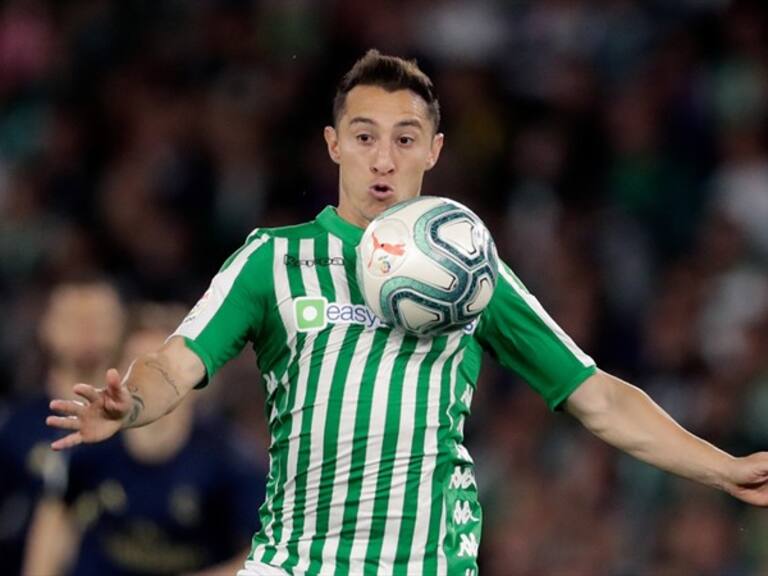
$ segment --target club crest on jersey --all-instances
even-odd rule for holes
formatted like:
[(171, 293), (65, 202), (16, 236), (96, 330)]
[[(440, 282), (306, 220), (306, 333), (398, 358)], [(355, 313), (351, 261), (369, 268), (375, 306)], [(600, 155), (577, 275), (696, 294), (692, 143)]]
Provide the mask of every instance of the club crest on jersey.
[(185, 324), (195, 319), (199, 314), (210, 298), (212, 294), (210, 287), (198, 301), (183, 320), (181, 324)]

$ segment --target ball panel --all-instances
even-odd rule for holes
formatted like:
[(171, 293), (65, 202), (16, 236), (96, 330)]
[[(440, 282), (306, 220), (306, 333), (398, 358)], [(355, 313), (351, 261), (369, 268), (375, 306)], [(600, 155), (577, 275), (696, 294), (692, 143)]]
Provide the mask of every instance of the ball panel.
[(432, 329), (443, 323), (446, 319), (443, 313), (435, 309), (432, 305), (428, 306), (409, 298), (405, 297), (398, 301), (398, 316), (406, 330), (414, 331), (426, 335)]
[(480, 248), (475, 241), (473, 232), (475, 229), (473, 222), (466, 218), (462, 218), (447, 222), (437, 230), (437, 236), (441, 243), (451, 245), (467, 258), (471, 259), (480, 254)]

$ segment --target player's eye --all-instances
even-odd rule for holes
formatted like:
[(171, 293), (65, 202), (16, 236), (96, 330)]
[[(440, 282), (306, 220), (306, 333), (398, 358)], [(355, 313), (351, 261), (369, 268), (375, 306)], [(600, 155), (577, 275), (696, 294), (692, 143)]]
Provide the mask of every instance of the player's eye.
[(407, 146), (412, 144), (416, 140), (412, 137), (403, 135), (405, 136), (399, 136), (397, 140), (400, 145)]
[(361, 133), (356, 136), (357, 141), (363, 144), (368, 144), (372, 142), (373, 141), (373, 137), (369, 134), (365, 133)]

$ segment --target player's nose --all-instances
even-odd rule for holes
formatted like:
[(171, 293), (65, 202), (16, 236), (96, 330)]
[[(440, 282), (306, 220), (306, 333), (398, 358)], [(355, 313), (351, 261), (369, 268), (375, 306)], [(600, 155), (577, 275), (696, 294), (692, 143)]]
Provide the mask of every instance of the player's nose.
[(391, 146), (383, 144), (378, 146), (371, 165), (371, 171), (375, 174), (388, 174), (394, 172), (395, 168), (395, 165)]

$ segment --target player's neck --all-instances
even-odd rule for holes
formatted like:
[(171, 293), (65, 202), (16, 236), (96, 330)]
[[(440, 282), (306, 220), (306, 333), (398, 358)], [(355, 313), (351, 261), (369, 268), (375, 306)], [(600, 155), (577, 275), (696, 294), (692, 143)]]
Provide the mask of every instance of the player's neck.
[(349, 223), (362, 229), (366, 228), (369, 222), (368, 220), (354, 210), (350, 208), (344, 203), (340, 202), (336, 210), (338, 216)]

